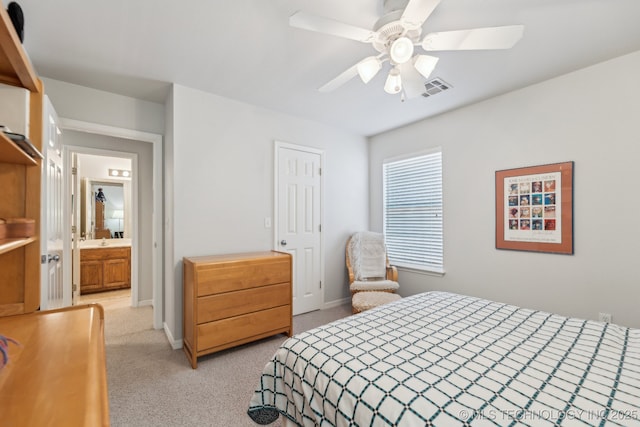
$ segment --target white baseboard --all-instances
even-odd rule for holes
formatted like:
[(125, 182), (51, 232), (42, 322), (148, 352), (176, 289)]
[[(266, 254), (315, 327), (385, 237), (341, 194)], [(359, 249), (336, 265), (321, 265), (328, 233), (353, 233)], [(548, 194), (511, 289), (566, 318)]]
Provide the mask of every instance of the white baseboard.
[(182, 340), (175, 340), (166, 322), (163, 323), (165, 333), (171, 346), (174, 350), (180, 349), (184, 346)]
[(340, 306), (346, 304), (350, 303), (350, 299), (351, 298), (347, 297), (345, 298), (329, 302), (325, 302), (322, 309), (328, 309)]
[(144, 301), (139, 301), (138, 304), (139, 307), (146, 306), (153, 306), (153, 300), (142, 300)]

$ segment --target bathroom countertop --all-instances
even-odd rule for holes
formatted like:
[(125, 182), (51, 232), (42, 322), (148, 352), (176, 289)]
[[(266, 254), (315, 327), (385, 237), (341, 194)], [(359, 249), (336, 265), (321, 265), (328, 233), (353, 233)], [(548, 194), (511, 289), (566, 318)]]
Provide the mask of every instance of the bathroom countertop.
[(122, 238), (120, 239), (94, 239), (82, 241), (79, 241), (78, 244), (79, 249), (90, 249), (110, 247), (131, 247), (131, 238)]

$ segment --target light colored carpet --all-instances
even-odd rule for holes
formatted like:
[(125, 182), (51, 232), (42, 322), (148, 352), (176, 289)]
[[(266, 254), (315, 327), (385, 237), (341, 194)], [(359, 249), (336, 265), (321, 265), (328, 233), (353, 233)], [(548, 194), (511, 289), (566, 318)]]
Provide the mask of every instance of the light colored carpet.
[[(286, 337), (280, 335), (199, 358), (196, 371), (191, 368), (183, 351), (171, 349), (163, 331), (152, 329), (152, 311), (151, 307), (132, 308), (115, 305), (105, 310), (105, 335), (111, 426), (221, 426), (228, 427), (257, 426), (246, 414), (251, 395), (258, 384), (263, 367)], [(338, 307), (305, 314), (294, 317), (294, 332), (298, 333), (352, 314), (350, 304)], [(280, 426), (280, 419), (271, 425)]]

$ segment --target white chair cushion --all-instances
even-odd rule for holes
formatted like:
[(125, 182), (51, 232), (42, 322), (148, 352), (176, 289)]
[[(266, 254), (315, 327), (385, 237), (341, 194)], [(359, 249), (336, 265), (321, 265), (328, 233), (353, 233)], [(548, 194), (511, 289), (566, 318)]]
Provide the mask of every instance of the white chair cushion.
[(350, 252), (356, 280), (360, 280), (370, 278), (384, 278), (386, 275), (386, 248), (384, 242), (384, 237), (381, 233), (369, 232), (358, 232), (352, 236), (350, 244)]
[(360, 312), (401, 299), (400, 295), (394, 293), (384, 292), (377, 292), (359, 292), (355, 294), (352, 299), (352, 305), (354, 312)]
[(389, 280), (379, 280), (361, 281), (357, 281), (352, 282), (349, 289), (353, 292), (360, 291), (368, 291), (395, 290), (399, 289), (399, 285), (397, 282)]

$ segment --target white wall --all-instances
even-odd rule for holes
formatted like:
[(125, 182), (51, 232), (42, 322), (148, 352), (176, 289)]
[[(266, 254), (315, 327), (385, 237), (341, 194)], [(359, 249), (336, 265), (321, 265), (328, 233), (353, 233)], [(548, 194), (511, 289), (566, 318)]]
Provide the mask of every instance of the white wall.
[[(104, 179), (114, 179), (108, 172), (109, 169), (120, 169), (131, 170), (131, 160), (127, 158), (121, 158), (87, 154), (81, 154), (77, 157), (81, 163), (79, 167), (78, 174), (79, 178)], [(121, 180), (121, 181), (130, 180), (130, 178), (115, 178)]]
[[(480, 103), (371, 138), (370, 143), (371, 227), (378, 230), (382, 228), (381, 166), (383, 159), (436, 146), (443, 147), (445, 268), (447, 272), (443, 278), (401, 271), (400, 280), (403, 295), (433, 290), (452, 291), (576, 317), (597, 319), (598, 312), (613, 313), (613, 322), (639, 328), (640, 274), (637, 261), (640, 254), (640, 229), (635, 223), (640, 204), (636, 191), (640, 151), (640, 52), (631, 54)], [(495, 250), (494, 172), (498, 170), (574, 160), (574, 234), (575, 254), (571, 256)]]
[(168, 277), (166, 316), (167, 326), (176, 340), (182, 336), (182, 257), (266, 250), (272, 249), (273, 229), (264, 228), (264, 217), (273, 217), (273, 164), (274, 140), (314, 147), (325, 151), (325, 167), (323, 171), (325, 188), (323, 232), (325, 245), (325, 303), (348, 297), (344, 259), (344, 244), (349, 234), (368, 227), (368, 208), (367, 143), (364, 137), (349, 134), (321, 124), (300, 119), (174, 84), (165, 122), (173, 128), (172, 136), (166, 131), (166, 141), (173, 146), (165, 149), (166, 159), (171, 158), (173, 182), (165, 187), (169, 194), (169, 186), (173, 187), (173, 218), (165, 218), (174, 241), (172, 258), (167, 261), (173, 267), (173, 284)]
[(64, 118), (70, 118), (81, 121), (158, 134), (164, 134), (164, 105), (98, 90), (47, 78), (42, 78), (45, 92), (50, 98), (59, 117)]

